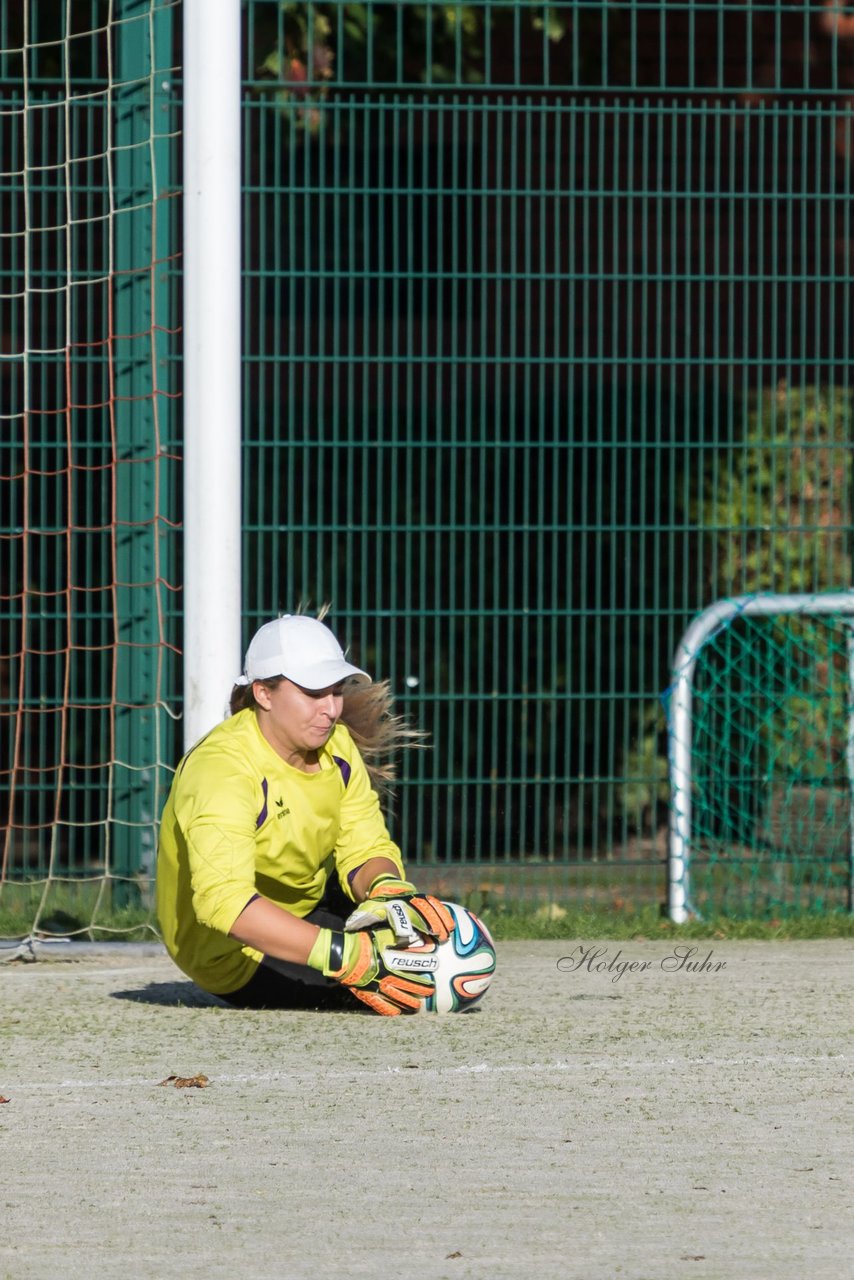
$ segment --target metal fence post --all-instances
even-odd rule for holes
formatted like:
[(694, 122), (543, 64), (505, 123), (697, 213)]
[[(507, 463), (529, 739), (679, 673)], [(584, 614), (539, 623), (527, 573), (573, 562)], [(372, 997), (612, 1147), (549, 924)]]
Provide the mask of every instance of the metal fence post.
[(162, 499), (157, 440), (164, 427), (169, 402), (158, 403), (156, 376), (158, 290), (157, 261), (168, 257), (168, 214), (157, 220), (156, 193), (168, 180), (170, 143), (162, 125), (160, 142), (155, 138), (157, 109), (169, 103), (169, 87), (154, 76), (155, 62), (170, 66), (172, 10), (151, 13), (147, 0), (119, 0), (116, 27), (116, 87), (113, 100), (113, 120), (115, 204), (112, 221), (113, 320), (110, 337), (113, 375), (112, 398), (115, 476), (115, 752), (110, 869), (120, 879), (113, 892), (113, 905), (125, 905), (136, 896), (129, 878), (153, 872), (154, 828), (157, 820), (158, 700), (162, 661), (158, 593), (158, 508)]

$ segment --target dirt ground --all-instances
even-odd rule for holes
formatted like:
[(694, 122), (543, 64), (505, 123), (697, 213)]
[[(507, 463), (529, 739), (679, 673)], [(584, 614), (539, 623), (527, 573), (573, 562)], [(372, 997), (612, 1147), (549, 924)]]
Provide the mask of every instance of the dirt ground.
[[(574, 941), (503, 944), (494, 984), (478, 1009), (466, 1015), (387, 1019), (360, 1015), (233, 1011), (202, 995), (161, 956), (127, 951), (73, 961), (0, 964), (0, 1276), (7, 1280), (178, 1277), (430, 1277), (469, 1280), (530, 1276), (579, 1280), (841, 1279), (854, 1251), (852, 1163), (852, 982), (854, 947), (850, 942), (702, 942), (687, 960), (666, 941), (591, 944)], [(207, 1075), (204, 1089), (158, 1082)]]

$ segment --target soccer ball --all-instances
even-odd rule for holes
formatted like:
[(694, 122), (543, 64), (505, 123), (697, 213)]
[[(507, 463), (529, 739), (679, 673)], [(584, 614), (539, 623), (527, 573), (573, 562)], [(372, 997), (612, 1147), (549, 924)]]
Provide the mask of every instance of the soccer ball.
[(455, 919), (456, 927), (446, 942), (432, 945), (436, 948), (438, 964), (433, 973), (436, 987), (435, 994), (424, 1001), (424, 1010), (437, 1013), (465, 1012), (481, 1000), (491, 981), (496, 968), (496, 954), (493, 940), (486, 926), (477, 916), (458, 903), (444, 903)]

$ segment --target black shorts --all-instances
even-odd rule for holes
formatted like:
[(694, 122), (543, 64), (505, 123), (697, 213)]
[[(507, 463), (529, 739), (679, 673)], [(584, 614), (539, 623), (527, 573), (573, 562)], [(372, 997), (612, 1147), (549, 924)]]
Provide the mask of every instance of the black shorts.
[[(309, 1009), (363, 1012), (367, 1008), (339, 983), (310, 967), (265, 956), (252, 977), (243, 987), (218, 997), (235, 1007), (254, 1009)], [(320, 927), (343, 930), (344, 921), (353, 909), (353, 903), (342, 891), (337, 876), (333, 874), (328, 881), (323, 897), (317, 907), (304, 918)]]

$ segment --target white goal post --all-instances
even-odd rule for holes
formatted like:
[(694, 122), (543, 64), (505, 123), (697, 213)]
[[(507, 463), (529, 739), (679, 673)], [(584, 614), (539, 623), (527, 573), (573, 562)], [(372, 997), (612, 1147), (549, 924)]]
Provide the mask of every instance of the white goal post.
[(223, 718), (229, 691), (241, 668), (241, 24), (241, 0), (184, 0), (184, 111), (183, 122), (184, 188), (184, 403), (184, 745), (186, 750)]
[[(692, 718), (695, 672), (701, 652), (716, 635), (740, 616), (769, 618), (782, 615), (823, 616), (835, 614), (854, 619), (854, 591), (816, 594), (759, 594), (718, 600), (697, 616), (685, 632), (676, 650), (671, 683), (667, 691), (669, 714), (668, 718), (670, 813), (668, 856), (668, 914), (673, 923), (683, 923), (697, 914), (691, 900), (692, 812), (693, 759), (692, 754)], [(846, 763), (850, 793), (854, 798), (854, 625), (852, 621), (847, 636), (848, 678)], [(849, 836), (849, 855), (854, 869), (854, 825), (852, 821)]]

